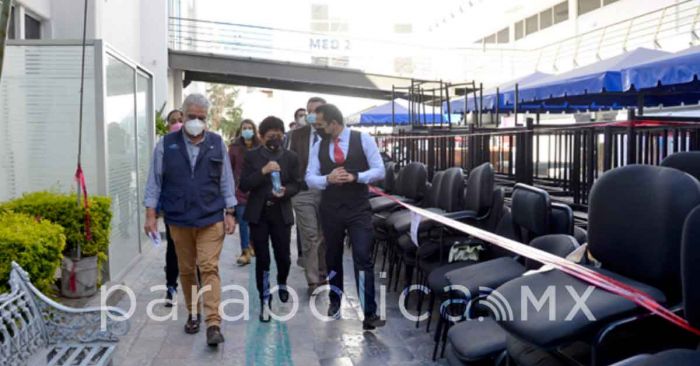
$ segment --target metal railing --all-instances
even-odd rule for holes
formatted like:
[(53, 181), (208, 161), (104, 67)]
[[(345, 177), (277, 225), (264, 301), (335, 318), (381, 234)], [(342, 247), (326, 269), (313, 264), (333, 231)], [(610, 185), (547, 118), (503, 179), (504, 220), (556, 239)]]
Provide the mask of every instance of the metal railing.
[(585, 209), (588, 203), (588, 194), (593, 183), (602, 173), (610, 169), (631, 164), (648, 164), (657, 165), (668, 155), (681, 151), (700, 150), (700, 120), (674, 118), (670, 120), (655, 116), (653, 121), (635, 116), (631, 113), (629, 121), (625, 122), (566, 125), (536, 125), (532, 119), (528, 119), (525, 126), (507, 129), (475, 128), (448, 131), (436, 129), (400, 133), (396, 135), (380, 135), (376, 137), (380, 149), (402, 165), (410, 161), (426, 163), (430, 178), (435, 172), (455, 166), (468, 170), (485, 162), (489, 162), (493, 165), (500, 184), (509, 185), (520, 182), (541, 187), (577, 208)]
[[(700, 39), (700, 6), (696, 0), (688, 0), (541, 47), (527, 50), (506, 48), (496, 45), (456, 48), (416, 42), (357, 37), (342, 33), (321, 33), (242, 24), (173, 17), (169, 18), (169, 39), (171, 49), (198, 52), (240, 56), (353, 68), (373, 73), (387, 74), (434, 80), (481, 80), (488, 86), (536, 71), (561, 72), (614, 56), (638, 47), (656, 48), (674, 51), (695, 43)], [(407, 67), (398, 68), (395, 64), (405, 62)]]

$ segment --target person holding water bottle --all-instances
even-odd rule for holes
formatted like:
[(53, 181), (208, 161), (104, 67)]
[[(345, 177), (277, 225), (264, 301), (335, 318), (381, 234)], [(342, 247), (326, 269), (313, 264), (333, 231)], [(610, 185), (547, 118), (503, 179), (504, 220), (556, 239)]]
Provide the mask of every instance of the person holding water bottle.
[(252, 243), (256, 251), (256, 283), (261, 303), (260, 322), (270, 321), (270, 309), (272, 297), (269, 279), (270, 267), (270, 241), (274, 254), (277, 270), (278, 297), (281, 302), (288, 302), (289, 294), (286, 285), (291, 263), (290, 245), (291, 228), (294, 223), (294, 218), (291, 199), (299, 190), (300, 177), (297, 157), (295, 153), (283, 148), (284, 124), (282, 120), (273, 116), (264, 119), (258, 127), (261, 140), (261, 147), (248, 151), (245, 156), (239, 189), (248, 195), (248, 201), (243, 218), (249, 222)]

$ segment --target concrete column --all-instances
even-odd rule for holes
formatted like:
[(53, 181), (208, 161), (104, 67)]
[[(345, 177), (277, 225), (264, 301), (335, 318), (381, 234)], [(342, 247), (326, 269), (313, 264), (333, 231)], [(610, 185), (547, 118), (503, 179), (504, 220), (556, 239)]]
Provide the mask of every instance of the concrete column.
[(184, 72), (181, 70), (171, 69), (170, 72), (169, 83), (172, 89), (172, 100), (171, 98), (173, 108), (180, 108), (182, 104), (183, 98), (183, 82)]

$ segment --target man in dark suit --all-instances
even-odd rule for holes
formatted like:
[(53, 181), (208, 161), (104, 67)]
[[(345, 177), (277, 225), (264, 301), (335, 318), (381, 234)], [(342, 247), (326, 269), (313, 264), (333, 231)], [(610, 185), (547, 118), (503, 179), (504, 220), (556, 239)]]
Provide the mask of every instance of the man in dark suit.
[(328, 315), (339, 319), (343, 286), (343, 268), (342, 263), (345, 234), (349, 234), (351, 244), (356, 284), (361, 305), (364, 312), (363, 329), (370, 330), (382, 325), (386, 322), (377, 315), (377, 306), (375, 301), (374, 264), (371, 258), (373, 239), (372, 215), (369, 200), (368, 184), (384, 179), (385, 173), (384, 165), (375, 140), (369, 134), (351, 130), (345, 127), (342, 114), (338, 108), (330, 103), (317, 107), (317, 127), (323, 129), (327, 137), (315, 144), (311, 152), (307, 172), (305, 178), (310, 187), (322, 190), (321, 213), (322, 228), (327, 247), (327, 261), (330, 281), (333, 291), (329, 293), (330, 303)]
[[(269, 276), (270, 258), (269, 242), (272, 243), (277, 269), (277, 283), (279, 287), (279, 297), (282, 302), (288, 302), (289, 295), (286, 285), (291, 264), (290, 251), (290, 243), (291, 227), (294, 221), (291, 199), (299, 190), (299, 179), (298, 160), (296, 154), (283, 148), (284, 123), (277, 117), (271, 116), (264, 119), (259, 126), (261, 146), (246, 153), (244, 160), (239, 189), (249, 194), (244, 217), (249, 223), (251, 231), (251, 239), (256, 252), (256, 282), (261, 301), (260, 321), (269, 322), (270, 292)], [(275, 190), (272, 174), (279, 174), (280, 182), (279, 190)]]
[(326, 103), (324, 99), (317, 97), (313, 97), (308, 100), (307, 109), (308, 114), (304, 126), (298, 128), (291, 132), (289, 140), (289, 150), (296, 152), (298, 159), (299, 174), (302, 179), (300, 191), (293, 199), (293, 204), (296, 215), (296, 221), (301, 239), (303, 266), (305, 270), (309, 293), (313, 292), (317, 287), (324, 284), (327, 273), (325, 255), (326, 250), (321, 230), (319, 215), (319, 209), (321, 198), (321, 192), (317, 189), (311, 189), (303, 180), (309, 160), (309, 152), (313, 144), (321, 139), (321, 136), (314, 126), (316, 116), (315, 112), (316, 108)]

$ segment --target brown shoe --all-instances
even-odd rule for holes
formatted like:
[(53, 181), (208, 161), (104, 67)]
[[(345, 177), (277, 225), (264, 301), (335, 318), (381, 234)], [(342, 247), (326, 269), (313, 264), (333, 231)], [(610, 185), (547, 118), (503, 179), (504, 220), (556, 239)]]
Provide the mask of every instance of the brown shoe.
[(255, 257), (255, 252), (253, 247), (252, 244), (253, 243), (249, 244), (248, 251), (250, 257)]
[(224, 338), (222, 334), (221, 335), (220, 327), (218, 326), (211, 326), (207, 328), (207, 344), (211, 347), (217, 347), (218, 345), (219, 344), (224, 342)]
[(240, 266), (244, 266), (250, 263), (251, 261), (250, 252), (248, 249), (244, 249), (241, 255), (241, 256), (238, 257), (237, 261), (237, 265)]
[(200, 328), (201, 319), (201, 315), (198, 314), (196, 317), (189, 315), (185, 325), (184, 328), (186, 333), (189, 334), (195, 334), (199, 332)]

